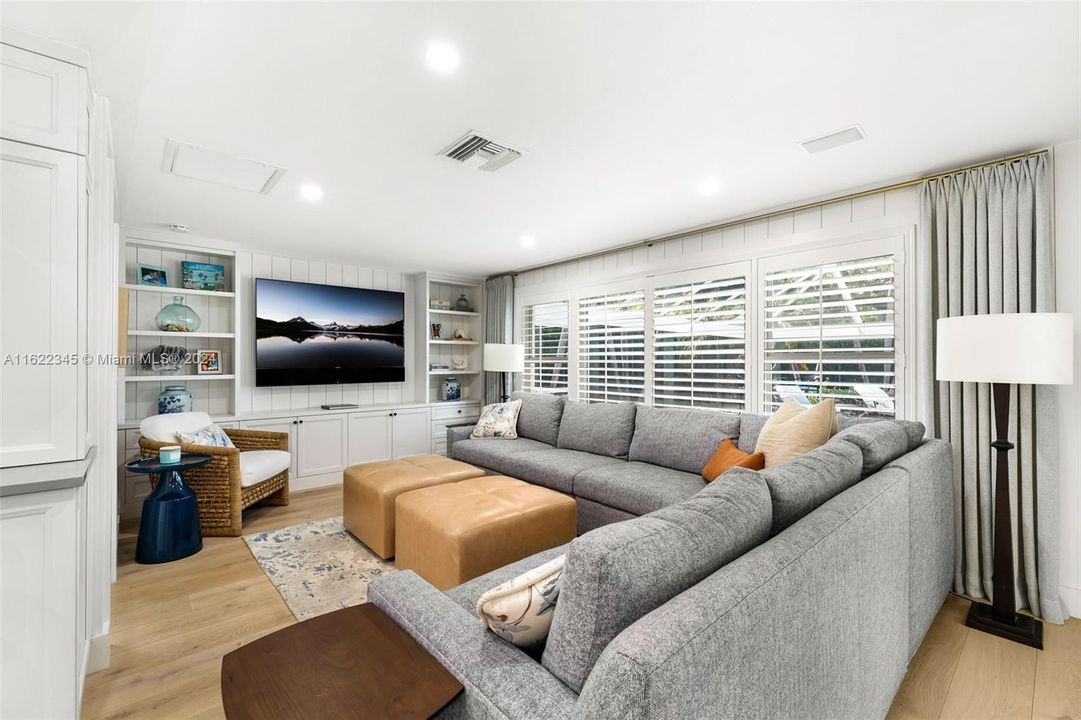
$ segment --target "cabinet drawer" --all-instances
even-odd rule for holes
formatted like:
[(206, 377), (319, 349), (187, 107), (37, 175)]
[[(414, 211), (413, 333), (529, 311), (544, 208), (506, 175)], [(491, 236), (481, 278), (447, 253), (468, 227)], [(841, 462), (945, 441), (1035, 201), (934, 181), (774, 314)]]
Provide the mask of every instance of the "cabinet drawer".
[(479, 418), (478, 416), (470, 416), (445, 420), (435, 421), (432, 422), (432, 435), (434, 440), (443, 439), (445, 442), (446, 434), (446, 428), (450, 425), (456, 425), (466, 423), (476, 423)]
[(75, 65), (7, 45), (0, 45), (0, 102), (4, 109), (0, 122), (0, 133), (4, 138), (69, 152), (85, 154), (86, 149), (80, 141), (86, 138), (79, 125), (88, 121), (82, 87), (82, 69)]
[(432, 420), (448, 420), (466, 418), (479, 416), (480, 410), (480, 403), (468, 403), (459, 405), (436, 406), (432, 408), (431, 414)]

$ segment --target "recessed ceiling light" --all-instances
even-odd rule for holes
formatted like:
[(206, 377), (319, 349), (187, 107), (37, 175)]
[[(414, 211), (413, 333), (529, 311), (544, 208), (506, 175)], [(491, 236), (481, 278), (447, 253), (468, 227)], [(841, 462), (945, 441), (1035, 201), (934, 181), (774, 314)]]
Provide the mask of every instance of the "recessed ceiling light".
[(324, 192), (319, 186), (312, 184), (306, 184), (301, 186), (299, 191), (302, 198), (309, 201), (317, 201), (322, 199)]
[(526, 248), (532, 247), (535, 245), (536, 241), (535, 237), (531, 235), (523, 235), (520, 239), (520, 243), (521, 247)]
[(444, 42), (434, 42), (428, 46), (426, 53), (426, 60), (430, 67), (441, 74), (447, 74), (456, 70), (460, 62), (460, 55), (457, 49), (453, 46)]
[(701, 196), (710, 196), (715, 195), (720, 192), (721, 188), (720, 180), (716, 177), (712, 176), (708, 176), (700, 180), (698, 184), (698, 191)]

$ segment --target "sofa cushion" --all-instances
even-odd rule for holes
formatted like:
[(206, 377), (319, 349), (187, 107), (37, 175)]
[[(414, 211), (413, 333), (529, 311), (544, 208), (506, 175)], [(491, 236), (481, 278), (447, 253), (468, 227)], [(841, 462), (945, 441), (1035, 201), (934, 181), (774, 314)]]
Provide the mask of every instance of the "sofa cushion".
[(147, 417), (141, 421), (139, 429), (142, 436), (157, 442), (178, 443), (177, 432), (194, 432), (205, 428), (214, 422), (206, 412), (197, 411), (180, 413), (162, 414)]
[(834, 399), (826, 398), (806, 409), (791, 398), (785, 398), (782, 404), (764, 425), (759, 435), (755, 451), (763, 453), (767, 469), (782, 464), (823, 444), (839, 430)]
[(841, 431), (836, 437), (837, 440), (851, 443), (860, 449), (863, 459), (863, 477), (876, 472), (890, 462), (909, 451), (910, 445), (909, 431), (900, 423), (888, 420), (854, 425)]
[(552, 447), (538, 441), (522, 438), (513, 439), (491, 438), (472, 438), (455, 442), (449, 450), (452, 458), (501, 473), (513, 475), (511, 472), (504, 470), (517, 456), (526, 451), (551, 449)]
[(559, 448), (550, 448), (542, 450), (523, 452), (508, 459), (504, 470), (499, 471), (511, 476), (567, 494), (573, 494), (575, 479), (578, 474), (588, 469), (600, 467), (622, 467), (626, 465), (626, 461), (606, 456)]
[[(754, 452), (761, 430), (770, 417), (768, 414), (742, 413), (740, 417), (740, 426), (737, 447), (741, 450), (749, 453)], [(837, 418), (839, 431), (857, 424), (875, 421), (876, 417), (856, 417), (839, 414)]]
[(560, 423), (565, 401), (564, 397), (547, 393), (515, 392), (511, 396), (511, 400), (522, 400), (522, 405), (518, 416), (517, 429), (519, 437), (537, 440), (553, 446), (557, 444)]
[(686, 499), (703, 489), (707, 484), (699, 474), (685, 472), (639, 462), (628, 462), (617, 465), (607, 465), (582, 471), (575, 478), (574, 495), (636, 515), (641, 515), (658, 510)]
[(860, 481), (862, 476), (863, 460), (862, 452), (852, 443), (842, 440), (832, 439), (824, 445), (781, 465), (756, 472), (745, 468), (733, 468), (716, 480), (711, 486), (726, 482), (737, 477), (752, 475), (760, 476), (768, 484), (772, 505), (772, 533), (777, 534), (831, 498)]
[(663, 408), (640, 406), (636, 413), (634, 434), (630, 445), (628, 459), (700, 474), (723, 439), (737, 436), (739, 432), (739, 416), (732, 413), (691, 409)]
[(625, 401), (616, 404), (567, 401), (561, 418), (557, 447), (623, 458), (627, 458), (633, 434), (637, 404)]
[(893, 420), (905, 429), (909, 441), (908, 450), (911, 451), (923, 444), (926, 434), (926, 429), (923, 422), (903, 420)]
[(253, 450), (239, 453), (240, 483), (242, 487), (249, 487), (271, 478), (288, 469), (291, 462), (289, 453), (281, 450)]
[(764, 456), (760, 453), (746, 453), (738, 449), (728, 437), (722, 441), (714, 454), (700, 473), (705, 481), (711, 482), (732, 467), (742, 467), (754, 470), (760, 470), (764, 468)]
[(751, 472), (710, 485), (690, 499), (645, 516), (599, 528), (574, 540), (569, 546), (558, 605), (542, 660), (542, 665), (578, 693), (597, 659), (609, 642), (632, 623), (768, 538), (771, 511), (769, 493), (763, 479)]

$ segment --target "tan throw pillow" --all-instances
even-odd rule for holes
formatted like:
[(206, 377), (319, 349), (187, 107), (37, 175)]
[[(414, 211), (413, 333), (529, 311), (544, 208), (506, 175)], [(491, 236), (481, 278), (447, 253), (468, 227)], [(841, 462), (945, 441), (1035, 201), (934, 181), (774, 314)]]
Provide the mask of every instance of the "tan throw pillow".
[(565, 561), (564, 554), (484, 593), (477, 601), (476, 613), (488, 626), (497, 635), (519, 647), (530, 648), (544, 642), (548, 635), (558, 598), (560, 581)]
[(782, 404), (767, 421), (760, 433), (754, 452), (764, 454), (766, 468), (774, 467), (805, 453), (825, 443), (838, 429), (834, 399), (825, 399), (805, 409), (791, 398), (785, 398)]

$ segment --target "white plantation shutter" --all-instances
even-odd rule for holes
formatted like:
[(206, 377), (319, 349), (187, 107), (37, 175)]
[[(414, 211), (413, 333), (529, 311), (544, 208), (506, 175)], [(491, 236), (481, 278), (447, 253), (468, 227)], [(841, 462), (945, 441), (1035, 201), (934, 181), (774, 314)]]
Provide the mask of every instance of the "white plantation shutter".
[(766, 272), (762, 283), (762, 410), (772, 412), (787, 395), (806, 405), (823, 398), (833, 398), (842, 414), (892, 417), (895, 413), (896, 368), (895, 363), (895, 256), (885, 255)]
[(569, 311), (567, 301), (526, 305), (522, 309), (522, 340), (525, 356), (525, 367), (522, 376), (522, 390), (541, 392), (563, 395), (568, 393), (568, 367)]
[(645, 337), (644, 320), (645, 290), (634, 290), (581, 299), (578, 306), (578, 399), (589, 402), (619, 402), (624, 401), (645, 402)]
[(661, 407), (695, 407), (742, 411), (746, 409), (746, 278), (739, 277), (656, 288), (653, 293), (653, 405)]

